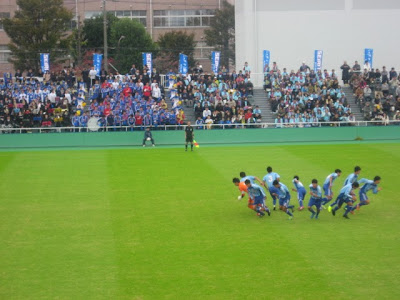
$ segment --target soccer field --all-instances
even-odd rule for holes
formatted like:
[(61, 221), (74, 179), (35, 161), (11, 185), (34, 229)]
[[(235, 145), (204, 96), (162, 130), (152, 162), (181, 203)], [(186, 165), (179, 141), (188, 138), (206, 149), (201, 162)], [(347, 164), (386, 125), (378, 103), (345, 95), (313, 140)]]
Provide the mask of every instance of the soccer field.
[[(400, 143), (355, 143), (340, 145), (313, 145), (202, 147), (193, 152), (184, 152), (183, 148), (163, 148), (14, 152), (0, 152), (0, 184), (1, 188), (0, 217), (0, 299), (329, 299), (400, 299), (400, 237), (398, 180), (400, 176)], [(316, 177), (321, 185), (326, 176), (339, 167), (343, 173), (336, 181), (333, 189), (336, 195), (348, 174), (359, 164), (362, 168), (360, 178), (370, 178), (380, 174), (382, 191), (376, 195), (369, 193), (371, 203), (345, 220), (340, 210), (335, 217), (323, 210), (319, 220), (311, 219), (308, 211), (295, 211), (293, 220), (289, 221), (286, 214), (274, 210), (270, 217), (258, 218), (247, 206), (247, 197), (238, 202), (239, 191), (232, 183), (232, 177), (238, 177), (240, 171), (262, 178), (266, 174), (265, 167), (270, 166), (281, 175), (281, 181), (291, 188), (293, 175), (298, 175), (306, 187)], [(291, 203), (299, 207), (293, 191)], [(272, 204), (268, 193), (267, 204)]]

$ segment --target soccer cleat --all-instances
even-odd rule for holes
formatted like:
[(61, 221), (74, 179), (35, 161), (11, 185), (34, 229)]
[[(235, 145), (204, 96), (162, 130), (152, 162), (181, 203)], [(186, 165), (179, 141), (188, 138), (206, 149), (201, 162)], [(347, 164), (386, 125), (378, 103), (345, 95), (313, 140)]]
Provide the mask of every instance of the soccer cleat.
[(349, 219), (350, 219), (347, 215), (343, 215), (344, 218)]
[(332, 210), (332, 206), (329, 205), (328, 208), (328, 212), (331, 212)]
[(265, 215), (264, 213), (260, 211), (260, 212), (257, 213), (257, 216), (262, 217)]
[(300, 211), (301, 211), (305, 208), (302, 206), (297, 209)]
[(315, 213), (312, 213), (310, 217), (310, 219), (313, 219), (315, 215)]
[(319, 215), (317, 214), (316, 213), (315, 219), (319, 219)]
[(274, 212), (276, 210), (276, 206), (274, 204), (273, 208)]
[(336, 213), (336, 212), (337, 211), (333, 210), (331, 212), (334, 217)]

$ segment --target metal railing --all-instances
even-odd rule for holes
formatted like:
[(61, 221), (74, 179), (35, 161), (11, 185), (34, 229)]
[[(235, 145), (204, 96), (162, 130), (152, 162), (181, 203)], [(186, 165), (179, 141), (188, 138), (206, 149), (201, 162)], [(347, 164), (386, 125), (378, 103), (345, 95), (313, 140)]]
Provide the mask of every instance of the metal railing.
[[(335, 122), (309, 122), (287, 123), (245, 123), (223, 124), (213, 124), (191, 125), (198, 130), (218, 130), (241, 129), (251, 129), (258, 128), (269, 129), (292, 128), (306, 128), (329, 127), (349, 127), (384, 126), (400, 126), (400, 120), (389, 120), (383, 121), (379, 120), (377, 121), (355, 121), (351, 122), (347, 121)], [(116, 132), (143, 131), (147, 126), (100, 126), (96, 127), (43, 127), (21, 128), (10, 128), (4, 127), (0, 128), (0, 134), (8, 134), (37, 133), (47, 133), (51, 132), (55, 133), (70, 132)], [(183, 130), (186, 125), (152, 125), (151, 128), (154, 131)]]

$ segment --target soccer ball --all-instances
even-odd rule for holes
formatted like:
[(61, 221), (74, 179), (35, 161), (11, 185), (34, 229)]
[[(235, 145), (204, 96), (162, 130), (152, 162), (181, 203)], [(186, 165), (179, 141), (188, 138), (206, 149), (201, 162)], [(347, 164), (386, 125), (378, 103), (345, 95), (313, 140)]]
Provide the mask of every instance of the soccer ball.
[(242, 196), (240, 194), (238, 197), (238, 200), (241, 200), (242, 198)]
[(150, 141), (152, 139), (149, 137), (148, 136), (147, 141)]

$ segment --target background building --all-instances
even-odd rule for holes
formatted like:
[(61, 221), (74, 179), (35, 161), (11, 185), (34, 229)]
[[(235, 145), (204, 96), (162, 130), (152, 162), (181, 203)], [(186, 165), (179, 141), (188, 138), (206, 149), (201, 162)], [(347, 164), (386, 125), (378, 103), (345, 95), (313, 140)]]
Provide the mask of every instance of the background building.
[(271, 62), (276, 61), (280, 68), (285, 67), (298, 70), (303, 60), (313, 69), (314, 50), (324, 50), (323, 69), (338, 69), (345, 59), (352, 66), (357, 59), (362, 65), (364, 57), (364, 48), (374, 48), (374, 67), (381, 68), (384, 64), (388, 68), (393, 67), (400, 68), (400, 41), (396, 32), (400, 15), (400, 0), (278, 0), (236, 0), (235, 14), (236, 30), (236, 68), (242, 67), (247, 60), (252, 69), (252, 77), (258, 86), (262, 79), (262, 53), (264, 49), (271, 51)]
[[(195, 51), (195, 59), (208, 68), (210, 64), (209, 60), (212, 48), (206, 45), (204, 37), (204, 30), (209, 26), (216, 9), (222, 7), (223, 0), (106, 0), (106, 10), (113, 13), (120, 18), (126, 18), (137, 19), (145, 26), (147, 31), (152, 37), (155, 42), (160, 35), (173, 30), (180, 30), (189, 33), (194, 33), (197, 44)], [(77, 16), (78, 14), (82, 23), (85, 19), (101, 14), (103, 9), (102, 5), (103, 1), (85, 0), (64, 0), (64, 4), (74, 15), (74, 19), (71, 25), (72, 28), (76, 26)], [(0, 24), (0, 71), (12, 69), (12, 65), (7, 60), (10, 55), (7, 45), (10, 41)], [(16, 0), (0, 0), (0, 18), (5, 17), (12, 17), (17, 9)], [(234, 0), (227, 1), (234, 4)]]

